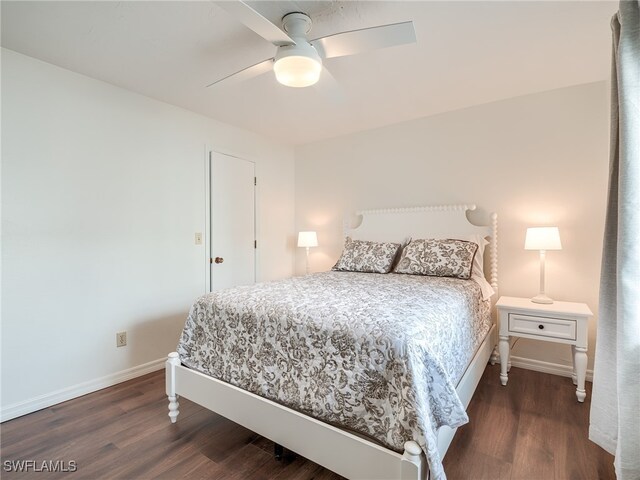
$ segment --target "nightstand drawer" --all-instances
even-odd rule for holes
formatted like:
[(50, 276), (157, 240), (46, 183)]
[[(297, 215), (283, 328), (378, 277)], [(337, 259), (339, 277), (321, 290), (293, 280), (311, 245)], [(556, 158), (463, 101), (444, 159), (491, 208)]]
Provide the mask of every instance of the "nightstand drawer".
[(569, 340), (576, 340), (576, 321), (544, 317), (538, 317), (520, 314), (509, 313), (509, 332), (516, 333), (521, 333), (543, 337), (548, 337)]

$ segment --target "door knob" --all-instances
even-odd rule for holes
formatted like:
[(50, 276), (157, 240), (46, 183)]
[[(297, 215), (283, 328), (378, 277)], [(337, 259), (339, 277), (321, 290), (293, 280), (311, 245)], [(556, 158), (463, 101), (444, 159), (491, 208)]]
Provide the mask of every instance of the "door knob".
[(214, 262), (218, 264), (220, 264), (224, 262), (224, 258), (220, 257), (215, 257)]

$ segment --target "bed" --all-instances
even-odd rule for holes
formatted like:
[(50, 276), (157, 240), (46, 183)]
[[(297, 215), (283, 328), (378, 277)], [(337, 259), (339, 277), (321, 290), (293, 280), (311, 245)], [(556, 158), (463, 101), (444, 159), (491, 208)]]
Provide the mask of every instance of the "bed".
[[(447, 277), (332, 271), (216, 292), (199, 298), (192, 308), (177, 350), (169, 355), (166, 367), (170, 419), (175, 422), (178, 415), (178, 395), (182, 395), (346, 477), (351, 478), (394, 478), (405, 479), (444, 478), (441, 462), (457, 426), (467, 423), (465, 410), (495, 345), (495, 328), (490, 313), (491, 305), (476, 282)], [(381, 242), (405, 242), (409, 238), (462, 238), (473, 234), (490, 237), (489, 258), (490, 284), (497, 290), (497, 216), (492, 214), (490, 227), (473, 226), (465, 215), (474, 205), (458, 205), (358, 212), (359, 226), (346, 228), (349, 238)]]

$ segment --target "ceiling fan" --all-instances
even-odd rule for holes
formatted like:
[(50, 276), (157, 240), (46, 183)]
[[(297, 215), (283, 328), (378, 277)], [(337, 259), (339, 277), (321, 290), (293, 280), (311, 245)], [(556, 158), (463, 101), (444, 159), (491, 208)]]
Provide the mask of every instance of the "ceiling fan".
[(322, 66), (323, 59), (352, 55), (372, 50), (417, 42), (412, 21), (385, 25), (334, 34), (308, 41), (307, 36), (312, 27), (312, 20), (307, 14), (300, 12), (291, 12), (282, 17), (282, 30), (241, 0), (214, 2), (256, 33), (277, 47), (275, 56), (250, 66), (207, 85), (207, 87), (246, 80), (273, 70), (278, 82), (288, 87), (306, 87), (316, 84), (321, 76), (335, 82), (326, 68)]

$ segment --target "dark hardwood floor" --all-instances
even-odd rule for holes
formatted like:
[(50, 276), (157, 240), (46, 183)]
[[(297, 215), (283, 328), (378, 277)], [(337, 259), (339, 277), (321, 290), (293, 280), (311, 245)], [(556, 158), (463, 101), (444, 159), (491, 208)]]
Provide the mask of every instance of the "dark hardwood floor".
[[(160, 371), (5, 423), (0, 426), (2, 471), (2, 479), (34, 478), (39, 479), (135, 479), (150, 478), (173, 479), (337, 479), (341, 477), (301, 457), (286, 452), (282, 461), (273, 458), (273, 443), (182, 398), (178, 422), (172, 425), (167, 415), (167, 400), (164, 393), (164, 372)], [(488, 366), (469, 407), (470, 423), (460, 428), (445, 458), (445, 470), (450, 480), (461, 479), (615, 479), (612, 457), (587, 439), (590, 390), (585, 404), (577, 404), (571, 379), (512, 368), (507, 388), (499, 384), (499, 366)], [(39, 467), (43, 461), (73, 461), (78, 466), (76, 472), (8, 472), (7, 461), (34, 460)]]
[(468, 408), (470, 422), (458, 430), (444, 460), (444, 466), (449, 480), (464, 479), (598, 480), (615, 479), (613, 457), (588, 439), (589, 414), (592, 383), (586, 383), (587, 398), (583, 404), (578, 403), (575, 394), (575, 387), (569, 378), (514, 368), (510, 370), (508, 385), (504, 388), (499, 381), (499, 365), (488, 365)]

